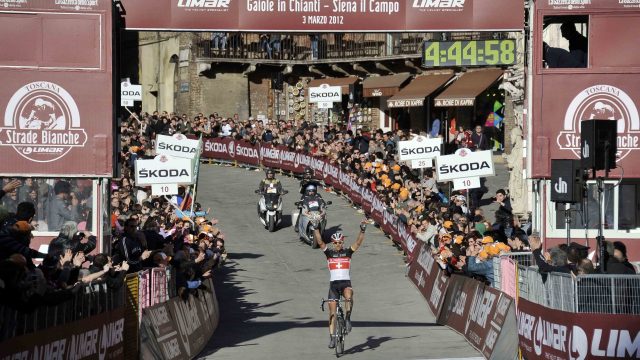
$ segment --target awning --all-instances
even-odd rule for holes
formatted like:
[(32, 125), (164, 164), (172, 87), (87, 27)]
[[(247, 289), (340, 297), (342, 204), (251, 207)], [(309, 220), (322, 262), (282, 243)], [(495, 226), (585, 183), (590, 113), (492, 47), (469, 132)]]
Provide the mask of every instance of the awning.
[(330, 86), (341, 86), (342, 90), (342, 94), (345, 95), (349, 94), (349, 86), (357, 82), (360, 79), (357, 77), (352, 77), (336, 78), (331, 77), (327, 78), (317, 79), (312, 80), (308, 83), (308, 87), (318, 87), (323, 84), (326, 84)]
[(479, 69), (481, 70), (469, 71), (465, 73), (439, 95), (436, 97), (434, 106), (438, 107), (459, 106), (473, 106), (475, 102), (475, 98), (503, 75), (503, 70), (499, 69)]
[(452, 72), (447, 72), (445, 73), (439, 73), (420, 76), (415, 78), (405, 87), (395, 95), (387, 100), (387, 104), (389, 108), (409, 107), (414, 107), (423, 106), (426, 97), (440, 88), (450, 79), (454, 76)]
[(392, 96), (399, 92), (401, 87), (408, 81), (411, 75), (407, 73), (403, 73), (401, 74), (383, 76), (377, 76), (366, 78), (363, 82), (363, 87), (364, 97), (371, 97)]

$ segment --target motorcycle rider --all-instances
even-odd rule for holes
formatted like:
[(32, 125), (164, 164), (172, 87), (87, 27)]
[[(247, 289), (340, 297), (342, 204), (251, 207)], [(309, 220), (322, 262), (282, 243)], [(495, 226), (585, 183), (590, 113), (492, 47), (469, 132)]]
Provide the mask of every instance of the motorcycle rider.
[(283, 190), (282, 185), (279, 180), (275, 178), (275, 171), (272, 169), (267, 169), (266, 174), (266, 178), (261, 181), (258, 188), (261, 194), (270, 193), (276, 193), (282, 195), (284, 194)]
[[(326, 204), (324, 200), (320, 196), (317, 192), (317, 186), (314, 184), (309, 184), (305, 189), (304, 195), (301, 202), (301, 216), (309, 217), (312, 210), (322, 213), (324, 213), (326, 208)], [(304, 232), (304, 228), (302, 231)]]
[[(305, 192), (308, 185), (315, 185), (317, 189), (320, 185), (313, 177), (313, 170), (310, 168), (306, 168), (303, 174), (303, 178), (300, 182), (300, 191), (299, 191), (302, 196), (300, 201), (304, 200)], [(298, 232), (299, 221), (302, 214), (302, 206), (300, 206), (299, 213), (294, 226), (294, 232)], [(321, 196), (318, 194), (319, 198)]]

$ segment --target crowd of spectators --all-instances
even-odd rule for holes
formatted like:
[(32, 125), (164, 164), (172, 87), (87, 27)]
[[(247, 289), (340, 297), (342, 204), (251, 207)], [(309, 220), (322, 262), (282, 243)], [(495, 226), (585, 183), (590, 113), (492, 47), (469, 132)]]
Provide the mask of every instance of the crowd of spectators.
[[(154, 112), (135, 115), (122, 121), (120, 129), (121, 149), (118, 159), (121, 177), (112, 181), (110, 198), (112, 239), (111, 250), (95, 255), (96, 238), (86, 230), (91, 228), (92, 187), (80, 180), (74, 181), (47, 179), (4, 180), (2, 197), (5, 213), (0, 212), (0, 231), (1, 291), (13, 295), (2, 299), (21, 297), (23, 303), (39, 303), (57, 298), (48, 294), (55, 292), (65, 295), (80, 283), (110, 278), (110, 284), (117, 287), (125, 274), (146, 268), (171, 266), (177, 270), (177, 285), (182, 296), (201, 286), (201, 280), (212, 275), (210, 271), (225, 260), (224, 235), (217, 226), (217, 219), (207, 219), (208, 212), (194, 203), (194, 214), (190, 213), (191, 194), (182, 187), (178, 195), (171, 198), (152, 196), (149, 188), (135, 186), (133, 173), (135, 159), (154, 157), (154, 142), (157, 134), (171, 135), (177, 133), (207, 137), (230, 137), (252, 143), (260, 142), (286, 146), (292, 150), (326, 158), (347, 173), (360, 185), (370, 188), (392, 213), (419, 239), (433, 246), (433, 251), (443, 268), (493, 282), (492, 258), (506, 252), (532, 251), (540, 271), (563, 271), (578, 274), (592, 272), (595, 267), (586, 257), (586, 250), (575, 244), (542, 254), (539, 238), (512, 213), (507, 190), (498, 190), (493, 200), (499, 207), (490, 222), (476, 195), (457, 192), (446, 195), (430, 168), (422, 173), (398, 161), (396, 149), (399, 141), (410, 139), (415, 134), (406, 130), (386, 131), (362, 129), (352, 130), (338, 126), (319, 126), (308, 122), (240, 120), (237, 114), (232, 117), (198, 114), (191, 119), (184, 114)], [(29, 247), (31, 232), (40, 227), (60, 232), (51, 242), (45, 255)], [(630, 273), (623, 243), (610, 243), (609, 272)], [(469, 136), (457, 145), (472, 150), (481, 149), (482, 129), (475, 128), (477, 136)], [(36, 269), (34, 258), (43, 258)]]

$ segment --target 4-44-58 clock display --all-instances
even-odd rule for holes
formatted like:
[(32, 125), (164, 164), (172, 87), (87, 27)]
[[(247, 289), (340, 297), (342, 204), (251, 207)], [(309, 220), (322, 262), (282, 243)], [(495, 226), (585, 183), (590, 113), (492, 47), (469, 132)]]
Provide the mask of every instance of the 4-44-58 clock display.
[(423, 47), (423, 66), (428, 67), (489, 65), (510, 65), (514, 64), (516, 60), (515, 41), (510, 39), (505, 40), (463, 41), (441, 42), (435, 42), (425, 41)]

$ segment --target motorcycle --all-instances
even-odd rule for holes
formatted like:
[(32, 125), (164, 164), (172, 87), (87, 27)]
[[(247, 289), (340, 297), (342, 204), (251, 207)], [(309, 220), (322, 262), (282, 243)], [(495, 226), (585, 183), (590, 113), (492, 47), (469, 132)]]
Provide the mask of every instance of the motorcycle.
[[(313, 224), (313, 227), (319, 229), (321, 236), (324, 232), (326, 225), (327, 221), (326, 216), (326, 208), (321, 211), (310, 211), (308, 216), (301, 214), (298, 225), (298, 233), (301, 240), (309, 244), (314, 249), (318, 247), (318, 245), (315, 240), (313, 232), (311, 229)], [(302, 208), (302, 201), (294, 203), (299, 209)], [(326, 205), (330, 205), (333, 203), (327, 200)]]
[[(257, 209), (260, 222), (271, 232), (275, 231), (277, 226), (282, 220), (282, 199), (279, 193), (274, 189), (273, 191), (269, 190), (265, 193), (261, 193), (260, 189), (254, 192), (262, 195), (257, 205)], [(281, 195), (284, 195), (288, 193), (285, 189)]]

